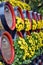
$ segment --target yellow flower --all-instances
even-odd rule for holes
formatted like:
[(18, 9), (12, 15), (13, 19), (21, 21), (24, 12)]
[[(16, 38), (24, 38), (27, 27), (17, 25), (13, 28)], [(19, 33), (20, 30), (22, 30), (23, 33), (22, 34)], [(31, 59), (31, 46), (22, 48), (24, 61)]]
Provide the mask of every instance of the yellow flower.
[(20, 48), (24, 50), (26, 48), (22, 45)]
[(36, 47), (36, 50), (40, 49), (39, 48), (38, 44)]
[(27, 59), (26, 58), (26, 57), (31, 58), (33, 56), (29, 54), (31, 53), (25, 52), (24, 57), (23, 55), (23, 60)]
[(43, 45), (43, 43), (39, 45), (42, 47)]
[(17, 21), (16, 22), (16, 30), (19, 31), (23, 30), (24, 28), (24, 22), (21, 18), (17, 17), (16, 16)]
[(34, 40), (29, 40), (29, 43), (32, 43), (33, 41)]
[(2, 61), (1, 63), (0, 61), (0, 65), (3, 65)]
[(33, 56), (35, 52), (31, 51), (30, 52), (32, 56)]
[(25, 9), (24, 8), (23, 2), (19, 1), (16, 1), (19, 3), (17, 4), (21, 9)]
[(18, 41), (18, 44), (21, 44), (21, 41)]
[(31, 8), (28, 4), (24, 3), (23, 2), (24, 8), (25, 10), (29, 10), (30, 12)]
[(25, 31), (27, 31), (31, 30), (31, 21), (30, 23), (29, 19), (25, 19)]
[(38, 45), (39, 48), (43, 47), (43, 43), (41, 43), (39, 44)]
[(23, 60), (24, 59), (26, 59), (27, 55), (29, 57), (28, 49), (28, 45), (23, 38), (19, 37), (18, 45), (19, 44), (20, 45), (20, 49), (24, 50)]
[(30, 52), (32, 50), (30, 46), (29, 48)]
[(43, 27), (43, 19), (42, 21), (41, 25), (42, 23), (42, 29)]
[(39, 19), (39, 21), (37, 21), (37, 29), (41, 29), (42, 27), (42, 23)]
[(32, 47), (32, 51), (35, 51), (35, 46), (33, 47), (32, 45), (31, 49)]
[(33, 18), (32, 21), (32, 30), (36, 30), (37, 26), (37, 24), (35, 20)]
[[(14, 6), (12, 7), (17, 6), (18, 6), (22, 9), (29, 10), (31, 10), (31, 8), (28, 4), (21, 2), (23, 1), (13, 0), (6, 0), (8, 1)], [(16, 6), (15, 4), (16, 2)]]
[(27, 59), (26, 58), (25, 54), (23, 57), (23, 60)]
[(42, 39), (43, 39), (43, 32), (40, 31), (39, 34)]
[(33, 55), (29, 54), (29, 58), (33, 57), (31, 56)]
[(14, 2), (14, 0), (9, 0), (10, 2)]
[(29, 57), (29, 53), (26, 53), (28, 57)]
[(34, 25), (32, 25), (32, 30), (36, 30), (36, 26)]

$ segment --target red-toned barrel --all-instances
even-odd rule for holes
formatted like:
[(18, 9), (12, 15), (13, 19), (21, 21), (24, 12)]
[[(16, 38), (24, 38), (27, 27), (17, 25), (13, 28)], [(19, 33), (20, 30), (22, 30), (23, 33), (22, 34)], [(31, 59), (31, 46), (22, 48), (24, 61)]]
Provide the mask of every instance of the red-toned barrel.
[(4, 32), (2, 35), (1, 40), (1, 53), (4, 60), (7, 64), (12, 64), (12, 63), (14, 60), (15, 55), (15, 51), (13, 47), (13, 41), (11, 36), (8, 32)]
[[(9, 32), (12, 36), (13, 37), (14, 33), (14, 32), (16, 25), (16, 18), (14, 12), (14, 10), (12, 6), (9, 2), (5, 2), (2, 8), (3, 12), (3, 14), (0, 14), (1, 22), (3, 26), (4, 29)], [(12, 34), (13, 34), (13, 35), (12, 35)]]
[(37, 21), (37, 12), (33, 12), (32, 15), (33, 19)]
[[(30, 29), (31, 28), (32, 30), (32, 11), (28, 11), (27, 9), (26, 14), (28, 18), (31, 23)], [(31, 32), (27, 31), (27, 34), (30, 35), (30, 33)]]
[[(23, 13), (20, 7), (16, 7), (14, 8), (15, 14), (16, 16), (20, 17), (23, 21), (24, 23), (24, 18)], [(20, 37), (23, 37), (21, 30), (20, 33), (18, 30), (17, 33)]]

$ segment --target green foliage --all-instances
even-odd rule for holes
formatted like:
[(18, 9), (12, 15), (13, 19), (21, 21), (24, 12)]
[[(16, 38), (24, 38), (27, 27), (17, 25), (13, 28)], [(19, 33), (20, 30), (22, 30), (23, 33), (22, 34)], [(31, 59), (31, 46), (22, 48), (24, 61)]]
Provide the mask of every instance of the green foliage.
[(28, 4), (30, 4), (32, 10), (35, 11), (36, 11), (42, 14), (43, 16), (43, 0), (29, 0)]

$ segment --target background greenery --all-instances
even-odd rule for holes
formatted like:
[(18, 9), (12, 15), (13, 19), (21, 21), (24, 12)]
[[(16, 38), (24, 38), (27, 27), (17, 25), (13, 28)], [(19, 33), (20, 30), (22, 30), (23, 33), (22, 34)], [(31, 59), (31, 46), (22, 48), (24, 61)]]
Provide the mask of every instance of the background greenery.
[[(27, 0), (27, 3), (30, 4), (31, 7), (33, 11), (36, 11), (42, 14), (43, 16), (43, 0)], [(29, 1), (29, 2), (28, 3), (28, 1)]]
[[(43, 0), (22, 0), (24, 2), (28, 3), (31, 7), (32, 10), (35, 11), (36, 11), (42, 14), (43, 16)], [(4, 1), (5, 0), (0, 0), (0, 1)], [(21, 0), (18, 0), (20, 1), (21, 1)]]
[(36, 11), (42, 14), (43, 16), (43, 0), (24, 0), (24, 2), (28, 3), (31, 7), (32, 10), (35, 11)]

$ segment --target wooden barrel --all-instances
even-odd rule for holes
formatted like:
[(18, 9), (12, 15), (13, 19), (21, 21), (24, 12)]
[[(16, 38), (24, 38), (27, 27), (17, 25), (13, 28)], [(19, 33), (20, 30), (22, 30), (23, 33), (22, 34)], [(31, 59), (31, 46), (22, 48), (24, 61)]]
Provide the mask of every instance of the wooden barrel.
[(11, 36), (8, 32), (4, 32), (2, 35), (1, 40), (1, 54), (3, 59), (7, 64), (11, 64), (13, 62), (15, 55), (15, 51), (13, 47), (13, 41)]

